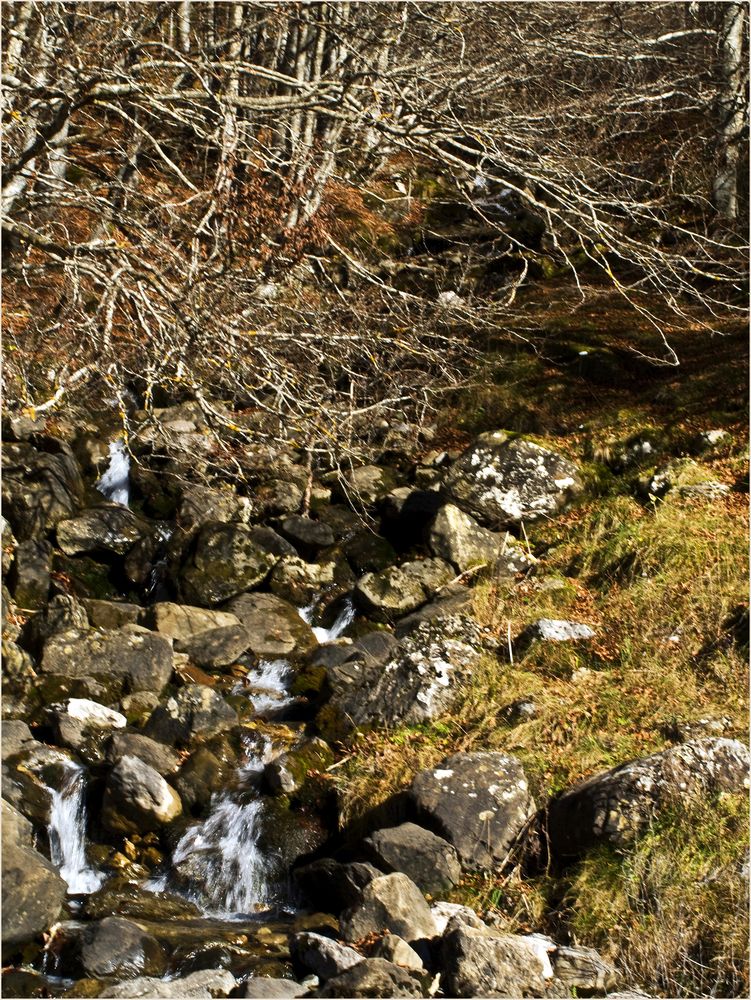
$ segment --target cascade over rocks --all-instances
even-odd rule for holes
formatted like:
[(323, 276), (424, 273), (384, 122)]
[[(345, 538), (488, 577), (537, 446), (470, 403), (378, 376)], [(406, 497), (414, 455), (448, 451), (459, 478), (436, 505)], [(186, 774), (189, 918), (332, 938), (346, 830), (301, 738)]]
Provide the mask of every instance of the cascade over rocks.
[(576, 856), (602, 840), (618, 846), (625, 846), (646, 829), (652, 819), (668, 807), (695, 797), (705, 798), (716, 792), (741, 792), (749, 783), (749, 750), (739, 741), (723, 738), (708, 738), (690, 741), (653, 755), (635, 760), (593, 777), (578, 785), (550, 804), (548, 822), (548, 835), (554, 852), (563, 856)]
[(273, 658), (302, 655), (317, 647), (317, 641), (310, 626), (300, 616), (296, 608), (272, 593), (241, 594), (226, 605), (226, 609), (237, 617), (246, 631), (248, 638), (248, 647), (258, 658)]
[(531, 441), (511, 435), (503, 430), (481, 434), (449, 470), (443, 485), (444, 493), (454, 504), (474, 517), (482, 524), (496, 530), (555, 515), (561, 511), (572, 498), (582, 491), (583, 486), (577, 467), (567, 459)]
[(188, 602), (207, 607), (212, 607), (261, 584), (277, 561), (278, 557), (260, 545), (253, 537), (252, 530), (247, 525), (212, 522), (203, 525), (198, 532), (180, 572), (180, 586), (183, 596)]
[(414, 779), (409, 792), (419, 820), (432, 827), (454, 846), (462, 863), (473, 868), (488, 869), (504, 860), (510, 849), (535, 813), (535, 806), (523, 768), (517, 759), (506, 754), (493, 752), (458, 753), (447, 759), (437, 768), (420, 772)]

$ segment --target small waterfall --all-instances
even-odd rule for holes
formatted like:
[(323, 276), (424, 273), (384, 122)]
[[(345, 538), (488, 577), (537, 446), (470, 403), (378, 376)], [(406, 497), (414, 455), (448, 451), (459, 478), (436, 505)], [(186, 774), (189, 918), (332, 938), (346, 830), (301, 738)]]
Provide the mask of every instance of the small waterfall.
[(96, 484), (97, 490), (104, 495), (106, 499), (124, 506), (128, 506), (129, 500), (129, 480), (130, 458), (123, 438), (118, 438), (109, 444), (109, 466)]
[[(356, 611), (351, 598), (347, 597), (343, 602), (342, 607), (333, 624), (328, 628), (317, 626), (313, 626), (312, 630), (318, 642), (322, 644), (339, 638), (356, 617)], [(316, 602), (298, 610), (301, 617), (310, 625), (316, 603)]]
[(285, 707), (291, 701), (287, 686), (291, 675), (290, 666), (287, 660), (282, 659), (274, 660), (260, 660), (257, 667), (250, 669), (242, 683), (236, 686), (234, 693), (247, 694), (257, 714), (261, 715), (271, 710), (278, 710)]
[(49, 828), (50, 853), (53, 864), (59, 869), (61, 877), (67, 882), (70, 894), (88, 894), (99, 888), (103, 881), (103, 876), (92, 868), (86, 859), (86, 826), (85, 781), (83, 768), (71, 763), (67, 767), (63, 784), (59, 790), (52, 790), (52, 801)]
[[(226, 919), (254, 912), (271, 904), (273, 891), (269, 881), (269, 863), (258, 847), (262, 801), (256, 790), (257, 783), (266, 764), (273, 755), (270, 741), (266, 740), (260, 752), (250, 759), (238, 772), (238, 788), (215, 796), (208, 816), (203, 822), (188, 829), (174, 849), (172, 864), (194, 887), (189, 894), (209, 915)], [(166, 881), (153, 881), (149, 887), (155, 892), (169, 884), (169, 876)]]

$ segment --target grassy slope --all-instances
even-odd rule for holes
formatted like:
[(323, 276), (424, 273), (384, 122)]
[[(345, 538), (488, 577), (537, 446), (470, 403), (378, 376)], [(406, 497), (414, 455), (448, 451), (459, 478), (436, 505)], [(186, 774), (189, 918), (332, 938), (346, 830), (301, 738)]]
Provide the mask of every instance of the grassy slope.
[[(511, 589), (487, 578), (476, 588), (475, 615), (502, 638), (539, 617), (567, 617), (594, 625), (599, 639), (587, 648), (538, 649), (512, 665), (487, 657), (453, 713), (428, 725), (362, 736), (339, 778), (344, 815), (351, 819), (409, 782), (415, 772), (458, 750), (501, 748), (522, 758), (541, 802), (583, 777), (670, 745), (670, 724), (711, 717), (727, 719), (726, 735), (745, 738), (747, 731), (747, 650), (733, 642), (725, 623), (747, 600), (747, 494), (736, 491), (720, 499), (637, 500), (635, 478), (662, 461), (686, 454), (697, 431), (722, 428), (731, 437), (702, 464), (704, 473), (737, 488), (746, 471), (746, 366), (744, 330), (711, 340), (697, 331), (673, 339), (683, 363), (678, 370), (645, 365), (626, 348), (652, 349), (630, 314), (606, 297), (588, 316), (547, 310), (536, 354), (510, 336), (489, 346), (492, 385), (456, 400), (446, 417), (447, 434), (453, 441), (493, 426), (538, 434), (582, 464), (589, 486), (585, 500), (559, 520), (528, 527), (529, 545), (543, 558), (539, 571), (566, 581), (559, 591), (540, 591), (532, 578)], [(509, 928), (552, 931), (608, 952), (632, 982), (668, 996), (743, 995), (748, 980), (745, 965), (746, 905), (737, 866), (747, 840), (746, 801), (728, 796), (711, 807), (667, 819), (625, 857), (605, 848), (566, 871), (523, 878), (518, 868), (484, 877), (469, 877), (453, 898), (492, 912)], [(645, 429), (662, 450), (622, 475), (614, 475), (605, 464), (629, 438)], [(502, 707), (519, 698), (533, 697), (539, 714), (515, 727), (502, 720)], [(596, 353), (596, 364), (579, 361)]]

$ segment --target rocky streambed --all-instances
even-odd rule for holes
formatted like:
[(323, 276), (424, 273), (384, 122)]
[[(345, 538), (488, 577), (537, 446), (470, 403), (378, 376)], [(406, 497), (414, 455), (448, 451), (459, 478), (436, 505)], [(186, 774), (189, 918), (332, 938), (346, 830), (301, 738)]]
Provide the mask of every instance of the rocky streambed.
[[(578, 466), (544, 444), (500, 431), (482, 435), (460, 454), (421, 450), (313, 478), (299, 454), (282, 454), (239, 484), (212, 456), (203, 408), (191, 403), (158, 412), (129, 443), (82, 425), (54, 435), (40, 421), (22, 417), (9, 426), (4, 456), (3, 609), (3, 995), (103, 997), (316, 996), (603, 996), (618, 985), (616, 971), (595, 952), (537, 935), (504, 934), (469, 909), (442, 900), (466, 873), (500, 869), (527, 838), (544, 839), (557, 858), (573, 858), (600, 842), (625, 843), (674, 797), (740, 789), (747, 780), (748, 752), (740, 742), (710, 735), (596, 776), (550, 803), (535, 802), (521, 762), (499, 752), (459, 753), (417, 776), (394, 801), (374, 803), (368, 828), (341, 829), (333, 773), (356, 732), (428, 721), (449, 710), (484, 655), (503, 655), (506, 638), (481, 627), (471, 614), (472, 584), (484, 570), (512, 583), (541, 570), (520, 526), (558, 514), (585, 490)], [(514, 640), (517, 656), (533, 643), (588, 642), (593, 632), (581, 622), (542, 620)], [(661, 470), (667, 489), (679, 473)]]

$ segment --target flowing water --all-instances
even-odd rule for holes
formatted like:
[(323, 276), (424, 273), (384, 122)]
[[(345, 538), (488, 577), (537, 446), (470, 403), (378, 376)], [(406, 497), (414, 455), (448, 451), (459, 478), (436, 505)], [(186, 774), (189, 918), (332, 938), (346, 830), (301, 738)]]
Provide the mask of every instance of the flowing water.
[[(322, 644), (339, 638), (352, 622), (357, 614), (351, 598), (347, 597), (343, 602), (342, 606), (333, 624), (328, 628), (313, 625), (312, 630), (318, 642)], [(317, 602), (316, 601), (298, 611), (303, 620), (310, 625)]]
[(123, 438), (117, 438), (109, 444), (109, 465), (96, 484), (97, 490), (104, 495), (106, 499), (127, 507), (129, 503), (129, 483), (130, 457)]
[(104, 877), (90, 865), (86, 857), (86, 831), (85, 772), (80, 766), (71, 763), (67, 768), (63, 784), (59, 790), (52, 790), (52, 804), (48, 831), (49, 835), (51, 859), (68, 885), (70, 894), (88, 894), (100, 888)]
[(260, 660), (257, 666), (249, 670), (242, 684), (236, 686), (233, 693), (246, 694), (259, 716), (273, 710), (278, 711), (288, 705), (291, 699), (287, 690), (291, 675), (290, 663), (284, 659), (275, 660)]

